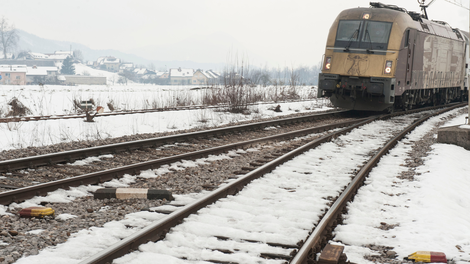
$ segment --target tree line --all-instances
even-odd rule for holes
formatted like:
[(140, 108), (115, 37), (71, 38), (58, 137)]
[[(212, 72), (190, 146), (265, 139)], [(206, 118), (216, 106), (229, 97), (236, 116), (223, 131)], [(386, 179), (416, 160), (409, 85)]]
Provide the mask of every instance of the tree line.
[[(252, 85), (271, 86), (287, 86), (310, 85), (316, 85), (318, 81), (318, 75), (321, 70), (319, 66), (310, 66), (284, 67), (275, 67), (269, 68), (266, 66), (262, 68), (248, 68), (242, 76), (247, 81), (244, 81)], [(228, 76), (225, 73), (224, 76)]]

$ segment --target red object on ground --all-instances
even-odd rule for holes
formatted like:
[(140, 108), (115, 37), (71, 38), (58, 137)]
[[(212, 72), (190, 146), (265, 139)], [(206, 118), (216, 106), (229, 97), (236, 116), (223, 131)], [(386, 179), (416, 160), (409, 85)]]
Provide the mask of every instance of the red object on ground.
[(447, 261), (445, 253), (439, 252), (430, 252), (431, 262), (446, 263), (447, 263)]

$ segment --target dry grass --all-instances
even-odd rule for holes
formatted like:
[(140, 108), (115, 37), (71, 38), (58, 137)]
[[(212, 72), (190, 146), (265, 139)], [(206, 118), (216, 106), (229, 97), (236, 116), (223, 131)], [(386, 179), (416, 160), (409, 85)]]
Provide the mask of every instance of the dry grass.
[(15, 97), (8, 102), (8, 105), (10, 105), (11, 109), (7, 114), (6, 116), (8, 117), (21, 116), (31, 115), (32, 114), (31, 110), (22, 103)]

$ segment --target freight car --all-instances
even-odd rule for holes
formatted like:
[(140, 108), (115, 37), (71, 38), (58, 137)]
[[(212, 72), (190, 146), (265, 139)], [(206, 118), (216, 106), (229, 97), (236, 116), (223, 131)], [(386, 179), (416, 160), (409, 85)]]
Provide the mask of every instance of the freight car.
[(369, 8), (355, 8), (342, 11), (331, 26), (322, 63), (322, 71), (319, 75), (318, 97), (329, 97), (334, 106), (349, 109), (369, 111), (392, 111), (396, 109), (406, 109), (428, 104), (436, 105), (462, 99), (468, 92), (466, 77), (467, 63), (465, 54), (468, 43), (468, 33), (451, 27), (445, 22), (428, 20), (424, 9), (424, 15), (416, 12), (410, 12), (397, 6), (371, 2)]

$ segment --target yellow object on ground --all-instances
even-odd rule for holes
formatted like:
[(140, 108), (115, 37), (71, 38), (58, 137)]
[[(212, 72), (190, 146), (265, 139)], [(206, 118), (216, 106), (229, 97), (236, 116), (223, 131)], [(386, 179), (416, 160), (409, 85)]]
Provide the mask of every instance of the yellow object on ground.
[(413, 260), (414, 262), (435, 263), (447, 263), (447, 260), (445, 254), (441, 252), (423, 251), (418, 251), (416, 252), (411, 254), (406, 258), (404, 259)]
[(37, 217), (41, 218), (47, 216), (54, 216), (56, 211), (51, 208), (47, 207), (29, 207), (21, 210), (20, 209), (19, 215), (20, 213), (20, 217)]

